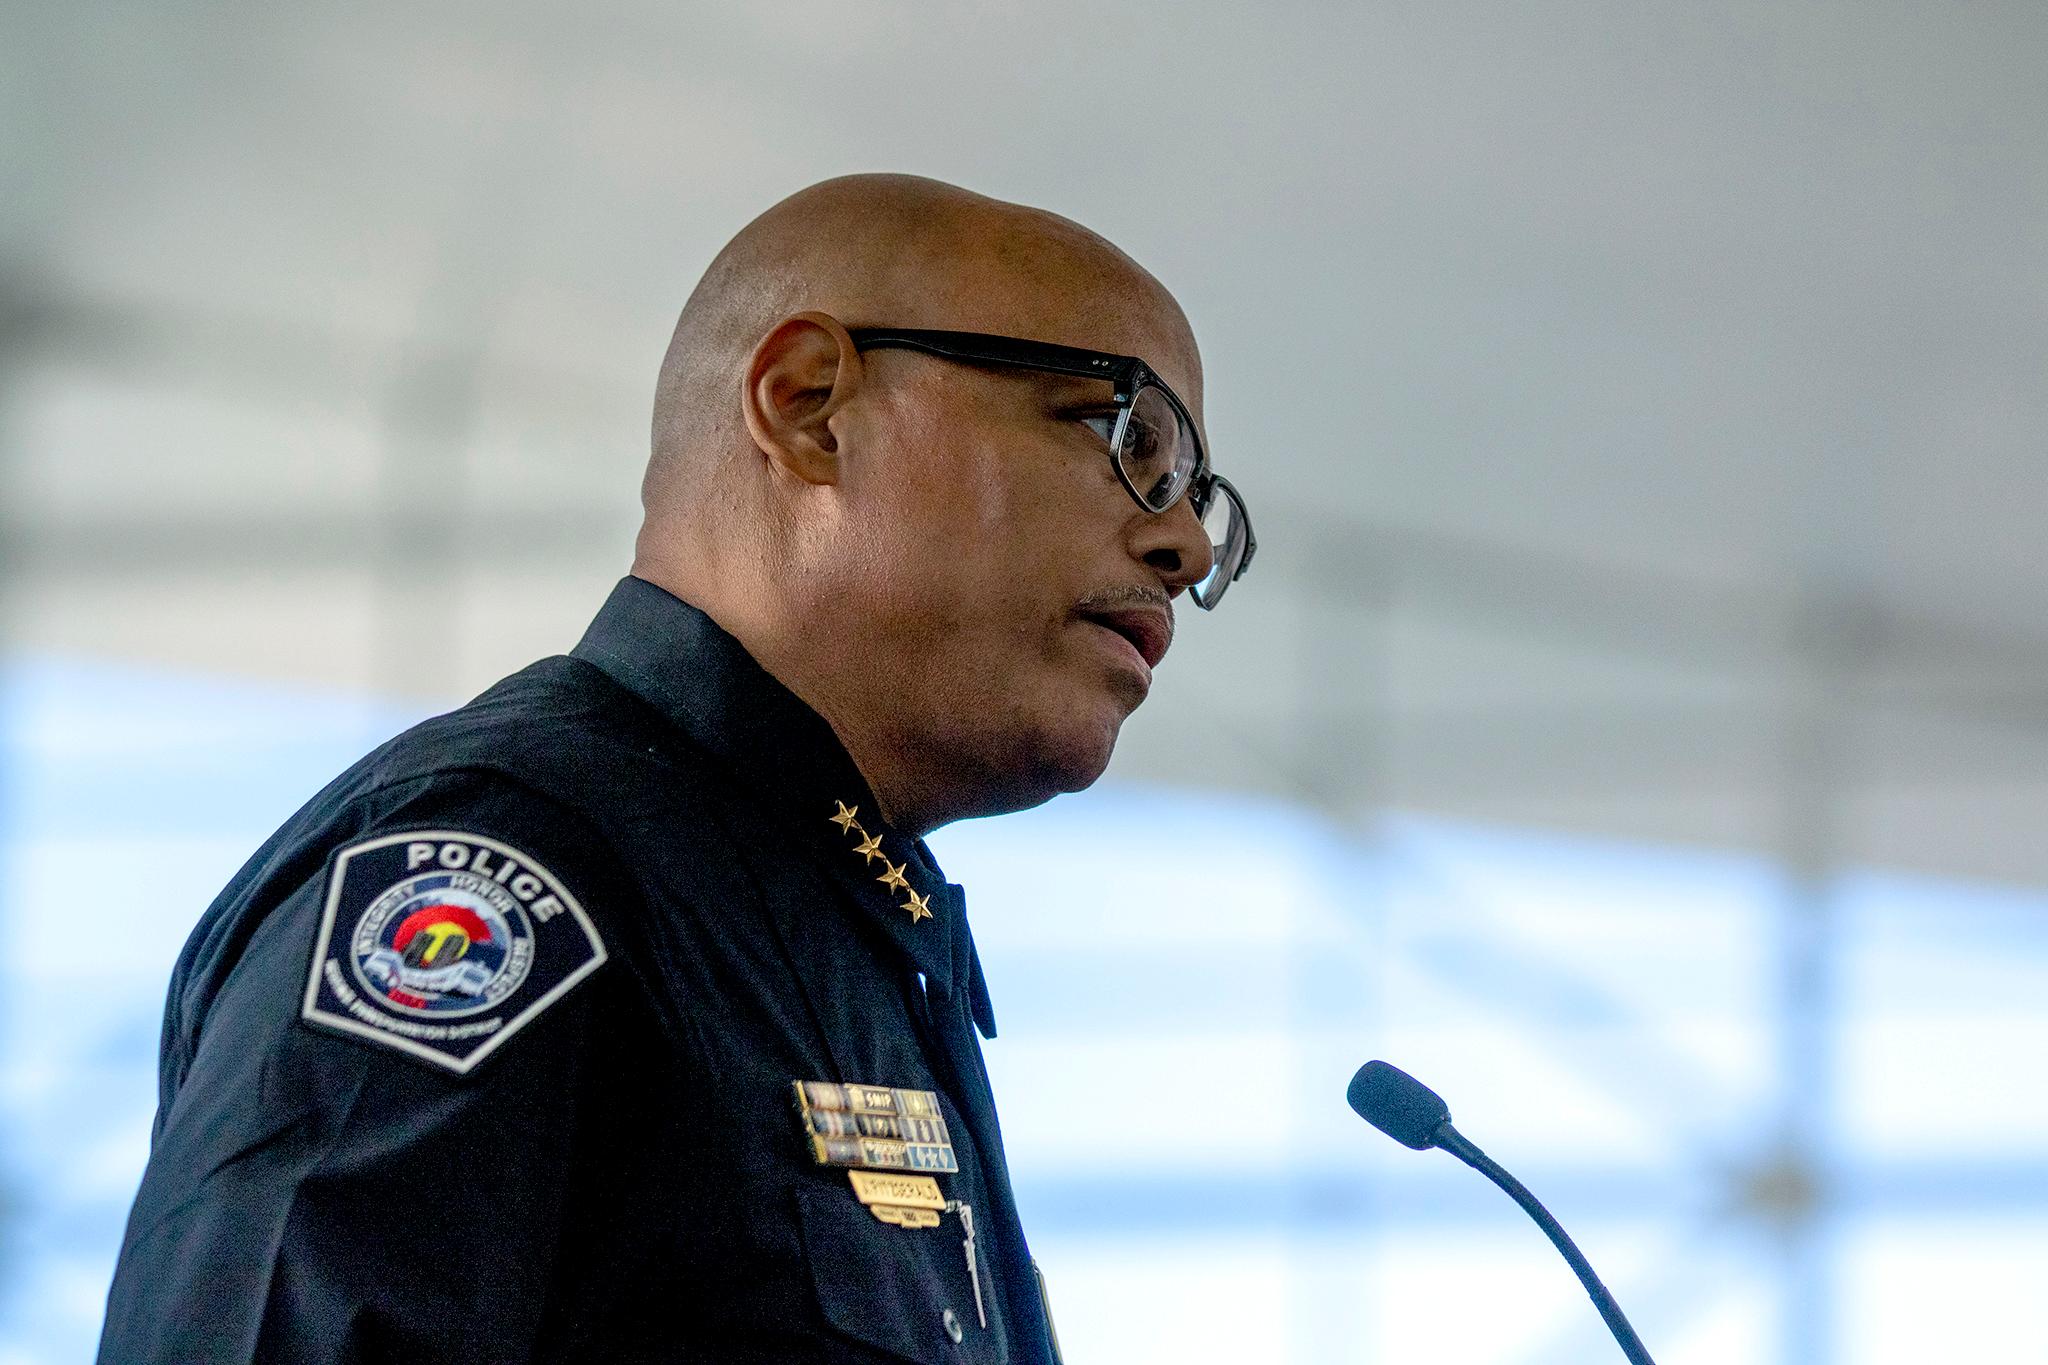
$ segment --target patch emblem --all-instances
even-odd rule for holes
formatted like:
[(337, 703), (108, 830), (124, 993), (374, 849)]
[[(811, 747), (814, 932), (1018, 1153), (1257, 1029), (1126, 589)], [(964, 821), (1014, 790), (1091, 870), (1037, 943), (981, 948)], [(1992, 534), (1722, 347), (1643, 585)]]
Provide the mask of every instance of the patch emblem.
[(309, 1022), (376, 1040), (458, 1073), (466, 1073), (606, 960), (606, 951), (590, 919), (566, 888), (538, 863), (502, 842), (457, 831), (420, 831), (379, 837), (345, 848), (335, 861), (301, 1014)]

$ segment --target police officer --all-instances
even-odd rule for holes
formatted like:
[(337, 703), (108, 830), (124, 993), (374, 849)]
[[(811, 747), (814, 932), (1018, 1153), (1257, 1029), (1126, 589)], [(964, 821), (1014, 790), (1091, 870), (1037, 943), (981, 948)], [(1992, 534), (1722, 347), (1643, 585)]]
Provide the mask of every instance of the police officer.
[(1160, 284), (1103, 239), (1064, 219), (912, 177), (856, 176), (816, 185), (767, 211), (721, 252), (683, 311), (659, 383), (637, 558), (580, 643), (382, 746), (319, 793), (259, 850), (203, 917), (177, 964), (167, 1007), (153, 1148), (112, 1284), (100, 1358), (111, 1365), (157, 1362), (1052, 1362), (1058, 1353), (1014, 1203), (979, 1043), (996, 1032), (960, 889), (946, 880), (920, 837), (948, 821), (1029, 807), (1094, 781), (1166, 649), (1183, 589), (1210, 607), (1250, 560), (1251, 536), (1236, 491), (1210, 471), (1201, 443), (1199, 358), (1185, 319)]

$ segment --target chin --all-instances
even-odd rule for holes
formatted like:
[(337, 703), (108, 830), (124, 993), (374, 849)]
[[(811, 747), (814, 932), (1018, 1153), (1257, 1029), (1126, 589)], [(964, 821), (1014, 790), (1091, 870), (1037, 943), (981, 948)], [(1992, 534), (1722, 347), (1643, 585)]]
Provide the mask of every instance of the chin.
[(1034, 808), (1060, 795), (1086, 789), (1102, 776), (1112, 755), (1119, 722), (1039, 728), (1016, 737), (972, 766), (980, 768), (977, 808), (960, 818), (997, 815)]
[(1081, 791), (1096, 782), (1108, 768), (1122, 721), (1121, 713), (1114, 716), (1075, 717), (1069, 724), (1041, 732), (1028, 767), (1047, 791), (1034, 805), (1059, 794)]

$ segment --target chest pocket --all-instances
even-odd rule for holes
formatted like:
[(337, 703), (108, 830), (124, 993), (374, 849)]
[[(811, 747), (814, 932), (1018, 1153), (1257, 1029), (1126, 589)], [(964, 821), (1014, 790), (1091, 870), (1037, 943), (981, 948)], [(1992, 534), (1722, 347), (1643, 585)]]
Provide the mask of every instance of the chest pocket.
[(969, 1278), (961, 1222), (955, 1213), (944, 1214), (938, 1228), (908, 1229), (882, 1223), (858, 1201), (842, 1175), (839, 1182), (805, 1182), (796, 1191), (806, 1261), (820, 1310), (833, 1330), (915, 1365), (1002, 1365), (1009, 1359), (985, 1250), (979, 1257), (980, 1295), (988, 1315), (988, 1328), (981, 1327), (973, 1281)]

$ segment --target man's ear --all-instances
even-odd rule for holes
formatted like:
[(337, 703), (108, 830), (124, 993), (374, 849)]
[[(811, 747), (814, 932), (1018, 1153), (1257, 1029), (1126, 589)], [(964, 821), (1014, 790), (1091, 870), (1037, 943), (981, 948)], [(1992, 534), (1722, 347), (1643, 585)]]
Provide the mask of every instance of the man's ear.
[(842, 475), (838, 447), (829, 423), (863, 381), (863, 360), (844, 326), (826, 313), (807, 311), (782, 320), (763, 337), (749, 359), (742, 396), (745, 422), (757, 448), (785, 471), (809, 485), (836, 484)]

